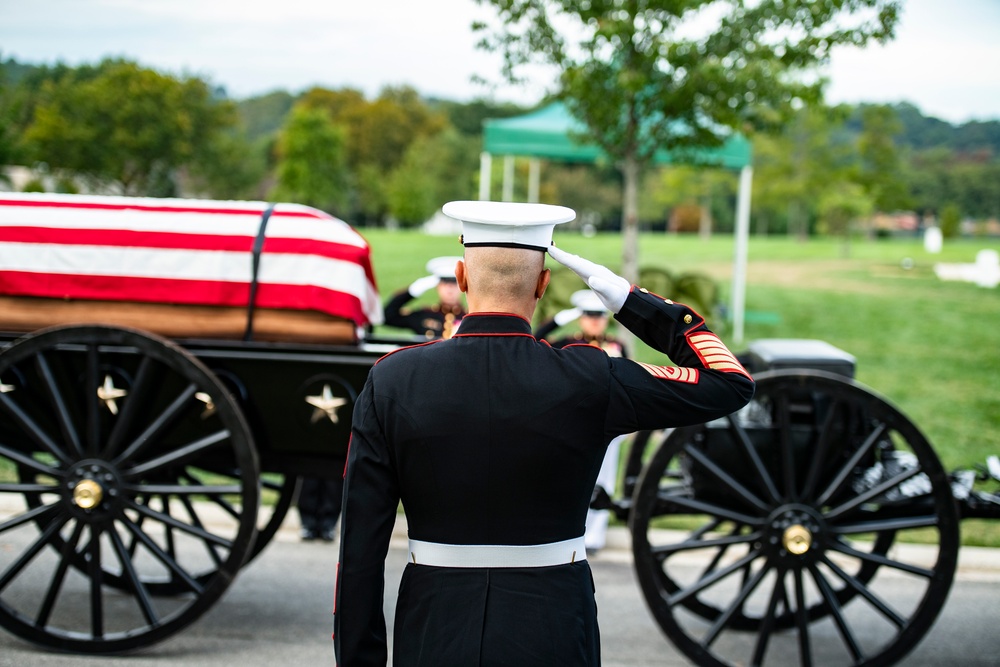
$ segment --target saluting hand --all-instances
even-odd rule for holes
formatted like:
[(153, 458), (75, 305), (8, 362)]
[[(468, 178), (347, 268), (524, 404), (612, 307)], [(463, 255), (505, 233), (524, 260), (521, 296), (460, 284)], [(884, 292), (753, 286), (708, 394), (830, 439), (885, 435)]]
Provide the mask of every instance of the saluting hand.
[(548, 251), (551, 257), (577, 274), (598, 296), (603, 304), (613, 313), (617, 314), (622, 308), (631, 289), (629, 282), (605, 267), (570, 253), (561, 250), (554, 246), (549, 246)]
[(409, 286), (408, 291), (414, 298), (418, 297), (430, 289), (435, 288), (440, 281), (440, 279), (437, 275), (429, 275), (416, 280)]

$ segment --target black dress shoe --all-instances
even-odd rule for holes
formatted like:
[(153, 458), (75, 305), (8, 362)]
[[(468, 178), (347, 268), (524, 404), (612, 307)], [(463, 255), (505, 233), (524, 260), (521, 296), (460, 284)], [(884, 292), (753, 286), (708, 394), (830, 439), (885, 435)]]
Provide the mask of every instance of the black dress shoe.
[(325, 542), (330, 542), (334, 541), (334, 537), (335, 535), (334, 530), (323, 530), (320, 534), (320, 539)]

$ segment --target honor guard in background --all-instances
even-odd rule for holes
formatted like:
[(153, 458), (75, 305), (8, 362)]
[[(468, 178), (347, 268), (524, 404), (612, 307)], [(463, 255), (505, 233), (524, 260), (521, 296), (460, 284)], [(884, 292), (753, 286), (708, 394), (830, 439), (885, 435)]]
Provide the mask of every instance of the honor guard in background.
[[(384, 605), (384, 564), (400, 501), (406, 514), (409, 534), (408, 559), (398, 592), (393, 633), (393, 666), (400, 667), (600, 665), (600, 643), (594, 586), (584, 544), (586, 514), (608, 444), (617, 436), (640, 430), (682, 426), (716, 419), (743, 407), (751, 399), (755, 384), (742, 366), (694, 310), (632, 286), (606, 268), (551, 246), (553, 227), (576, 217), (573, 211), (561, 206), (490, 202), (450, 202), (443, 213), (463, 221), (464, 259), (456, 265), (456, 278), (470, 308), (453, 338), (402, 348), (375, 363), (356, 402), (346, 470), (334, 622), (335, 654), (340, 667), (385, 666), (388, 658)], [(677, 366), (659, 366), (611, 356), (594, 345), (571, 345), (559, 350), (533, 336), (529, 322), (550, 278), (544, 266), (546, 253), (578, 274), (622, 324), (648, 345), (670, 357)]]
[[(427, 263), (426, 268), (430, 275), (417, 279), (407, 289), (396, 293), (384, 307), (384, 319), (386, 325), (409, 329), (429, 339), (447, 339), (451, 337), (465, 313), (455, 275), (455, 266), (460, 257), (437, 257)], [(405, 305), (432, 288), (437, 288), (439, 302), (431, 306), (414, 310), (406, 310)]]
[(304, 477), (301, 483), (297, 500), (297, 508), (300, 518), (302, 540), (311, 541), (319, 539), (325, 542), (332, 542), (335, 537), (335, 531), (340, 515), (343, 486), (342, 479), (329, 479)]
[[(578, 319), (581, 331), (550, 341), (553, 347), (561, 348), (571, 345), (590, 345), (601, 348), (610, 356), (629, 358), (624, 345), (607, 332), (610, 313), (595, 292), (588, 289), (574, 292), (570, 298), (572, 308), (561, 311), (536, 331), (536, 338), (544, 339), (558, 328)], [(622, 435), (613, 439), (609, 445), (597, 479), (597, 487), (609, 498), (616, 492), (620, 445), (628, 436)], [(608, 509), (591, 509), (587, 512), (585, 544), (588, 555), (594, 555), (605, 546), (610, 514)]]

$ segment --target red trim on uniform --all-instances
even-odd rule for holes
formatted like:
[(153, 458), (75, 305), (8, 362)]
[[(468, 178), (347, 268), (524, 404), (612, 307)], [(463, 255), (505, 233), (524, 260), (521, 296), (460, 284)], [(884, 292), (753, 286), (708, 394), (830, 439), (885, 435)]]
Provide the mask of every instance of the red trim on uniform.
[(347, 468), (347, 464), (350, 454), (350, 450), (353, 439), (353, 432), (349, 437), (345, 459), (344, 470), (343, 468), (342, 479), (346, 480)]
[(339, 593), (340, 583), (340, 562), (338, 561), (336, 568), (336, 584), (334, 594), (334, 599), (332, 613), (336, 615), (336, 610), (337, 594)]
[(590, 348), (599, 350), (603, 352), (607, 353), (604, 349), (598, 346), (588, 343), (580, 342), (575, 343), (571, 343), (564, 346), (560, 349), (577, 348)]
[(519, 319), (530, 324), (529, 320), (528, 320), (522, 316), (508, 312), (477, 311), (473, 313), (467, 313), (465, 317), (497, 317), (495, 316), (511, 317)]
[(378, 359), (373, 366), (390, 356), (409, 349), (421, 347), (438, 343), (444, 342), (444, 339), (436, 339), (420, 343), (416, 343), (390, 351)]
[(526, 337), (534, 339), (534, 335), (527, 333), (509, 333), (487, 332), (483, 332), (481, 333), (457, 333), (452, 336), (452, 338), (467, 337)]

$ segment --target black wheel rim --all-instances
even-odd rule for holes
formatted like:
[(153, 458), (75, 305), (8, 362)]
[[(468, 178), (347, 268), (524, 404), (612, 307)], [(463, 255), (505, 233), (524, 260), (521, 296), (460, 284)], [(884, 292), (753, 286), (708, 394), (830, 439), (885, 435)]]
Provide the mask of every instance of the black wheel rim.
[[(947, 476), (926, 438), (897, 408), (856, 382), (817, 371), (777, 371), (758, 375), (755, 399), (745, 410), (713, 423), (671, 431), (642, 473), (633, 500), (632, 532), (636, 571), (648, 606), (669, 640), (700, 665), (787, 665), (796, 654), (800, 665), (890, 665), (912, 649), (929, 628), (943, 605), (954, 574), (958, 548), (958, 515)], [(897, 554), (892, 545), (920, 533), (927, 544)], [(904, 594), (890, 580), (909, 579)], [(664, 519), (675, 530), (663, 531)]]
[(102, 653), (126, 651), (159, 641), (194, 621), (221, 596), (247, 558), (254, 542), (260, 493), (258, 464), (250, 433), (236, 403), (216, 377), (186, 351), (164, 339), (136, 331), (102, 326), (57, 327), (22, 339), (0, 354), (0, 380), (7, 387), (0, 399), (0, 499), (9, 510), (0, 521), (0, 541), (9, 548), (0, 553), (0, 624), (22, 638), (59, 650)]

